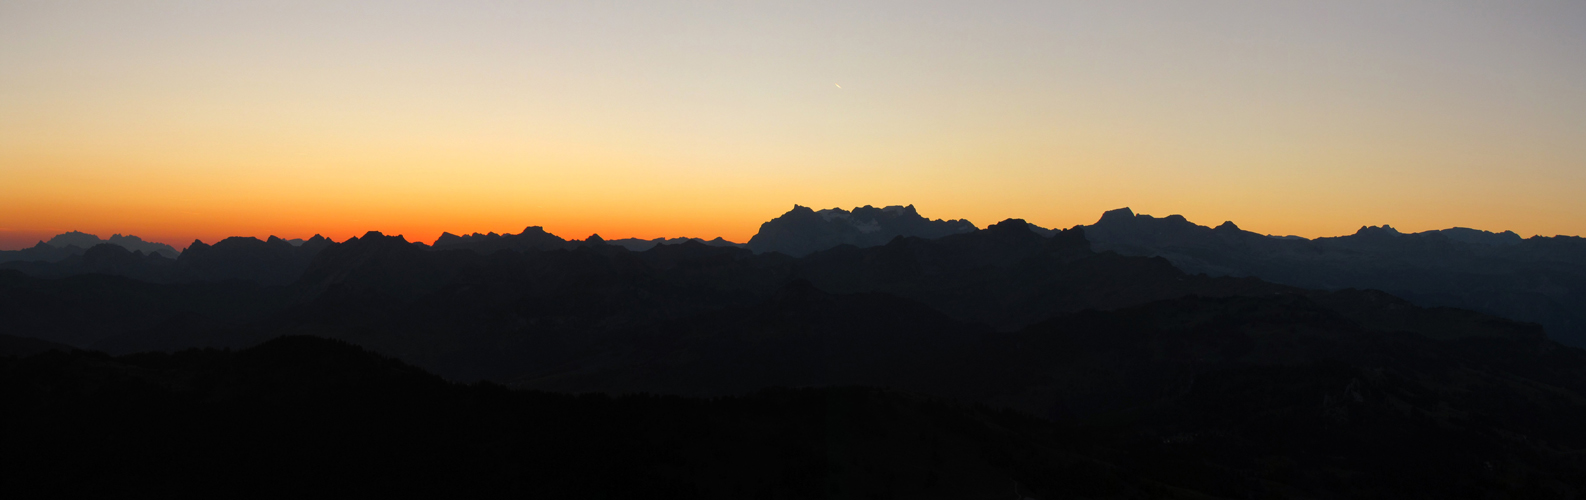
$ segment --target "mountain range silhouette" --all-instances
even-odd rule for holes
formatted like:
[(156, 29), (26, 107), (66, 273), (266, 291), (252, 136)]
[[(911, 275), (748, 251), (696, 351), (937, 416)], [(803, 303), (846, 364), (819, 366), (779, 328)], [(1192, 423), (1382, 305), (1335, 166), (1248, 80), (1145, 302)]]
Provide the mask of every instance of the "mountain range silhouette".
[(1382, 290), (1424, 306), (1460, 307), (1544, 325), (1552, 338), (1569, 345), (1586, 346), (1586, 239), (1574, 236), (1521, 238), (1512, 232), (1494, 233), (1463, 228), (1403, 234), (1390, 226), (1364, 226), (1353, 235), (1308, 240), (1301, 238), (1273, 238), (1240, 229), (1230, 221), (1213, 228), (1200, 226), (1178, 216), (1159, 218), (1135, 214), (1127, 208), (1107, 212), (1094, 224), (1082, 228), (1096, 249), (1128, 255), (1163, 257), (1187, 273), (1215, 276), (1253, 276), (1272, 282), (1313, 289), (1365, 288)]
[(913, 205), (876, 208), (868, 205), (851, 211), (835, 208), (817, 211), (796, 205), (792, 210), (761, 225), (759, 231), (748, 243), (748, 247), (758, 253), (777, 252), (796, 257), (846, 244), (861, 247), (882, 245), (898, 236), (933, 238), (974, 231), (978, 228), (966, 220), (930, 220), (919, 215)]
[(1379, 225), (1339, 238), (1282, 238), (1116, 209), (1091, 225), (1053, 230), (1012, 218), (987, 226), (923, 218), (911, 206), (817, 211), (796, 205), (743, 246), (717, 239), (567, 240), (532, 225), (519, 234), (444, 234), (431, 245), (373, 231), (344, 241), (229, 238), (211, 245), (196, 241), (174, 259), (103, 243), (57, 260), (0, 262), (0, 395), (5, 436), (5, 483), (17, 491), (211, 496), (270, 477), (267, 495), (368, 491), (499, 496), (584, 494), (703, 498), (926, 497), (1147, 498), (1561, 496), (1586, 494), (1586, 464), (1571, 458), (1586, 445), (1586, 352), (1575, 347), (1584, 249), (1577, 237), (1528, 237), (1463, 229), (1407, 234)]

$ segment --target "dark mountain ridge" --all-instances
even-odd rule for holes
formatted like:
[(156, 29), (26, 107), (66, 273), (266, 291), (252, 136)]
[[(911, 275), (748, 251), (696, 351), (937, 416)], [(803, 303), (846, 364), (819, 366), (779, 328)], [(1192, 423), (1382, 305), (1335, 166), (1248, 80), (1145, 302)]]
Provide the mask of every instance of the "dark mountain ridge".
[(1459, 307), (1542, 324), (1553, 338), (1572, 345), (1586, 345), (1586, 239), (1568, 236), (1519, 238), (1511, 232), (1491, 233), (1459, 228), (1406, 234), (1387, 226), (1364, 226), (1354, 235), (1317, 239), (1273, 238), (1240, 229), (1229, 221), (1215, 228), (1196, 225), (1180, 216), (1156, 218), (1122, 209), (1106, 213), (1096, 224), (1082, 227), (1096, 250), (1110, 250), (1121, 254), (1163, 257), (1188, 273), (1215, 276), (1254, 276), (1271, 282), (1313, 289), (1371, 288), (1383, 290), (1421, 305)]
[(196, 240), (183, 252), (173, 259), (157, 254), (146, 254), (141, 251), (128, 251), (123, 246), (107, 243), (99, 244), (76, 255), (69, 255), (57, 261), (16, 261), (0, 263), (0, 268), (19, 270), (31, 275), (51, 278), (91, 274), (105, 274), (128, 277), (154, 283), (186, 283), (211, 281), (242, 280), (267, 285), (282, 285), (294, 282), (321, 249), (332, 241), (317, 235), (297, 246), (273, 236), (264, 241), (249, 237), (231, 237), (210, 245)]
[(929, 239), (975, 231), (977, 227), (966, 220), (927, 219), (919, 215), (913, 205), (876, 208), (868, 205), (848, 211), (837, 208), (816, 211), (796, 204), (792, 210), (761, 225), (757, 233), (748, 243), (748, 248), (758, 253), (777, 252), (796, 257), (842, 245), (864, 247), (881, 245), (899, 236), (919, 237)]
[[(562, 357), (593, 348), (603, 337), (729, 307), (748, 306), (774, 297), (789, 283), (801, 280), (832, 293), (883, 293), (923, 304), (955, 320), (1010, 331), (1054, 315), (1086, 309), (1122, 307), (1192, 293), (1214, 296), (1287, 291), (1254, 279), (1186, 277), (1164, 261), (1092, 253), (1079, 230), (1064, 231), (1050, 238), (1034, 234), (1023, 221), (1011, 220), (984, 230), (934, 240), (899, 237), (885, 246), (864, 248), (845, 246), (799, 259), (695, 242), (658, 245), (643, 253), (589, 241), (573, 247), (549, 250), (500, 248), (483, 254), (478, 247), (422, 246), (376, 232), (340, 243), (319, 240), (296, 248), (280, 241), (230, 239), (209, 247), (195, 244), (185, 257), (157, 271), (171, 277), (183, 272), (236, 276), (238, 293), (260, 294), (255, 302), (273, 308), (267, 315), (205, 314), (208, 305), (156, 307), (120, 323), (142, 325), (134, 329), (68, 322), (33, 335), (84, 347), (116, 339), (103, 347), (119, 352), (176, 348), (175, 339), (217, 336), (196, 345), (239, 345), (265, 332), (291, 332), (343, 338), (398, 356), (445, 375), (463, 380), (516, 378), (542, 372)], [(16, 275), (11, 293), (24, 294), (51, 289), (50, 280), (34, 281)], [(33, 325), (57, 324), (42, 314), (60, 309), (18, 310)], [(208, 266), (208, 259), (225, 254), (250, 265)], [(102, 304), (123, 314), (152, 304), (133, 300), (122, 305)], [(284, 285), (260, 277), (283, 276), (298, 267), (297, 278)], [(127, 284), (119, 292), (134, 294), (137, 285)], [(149, 343), (139, 344), (138, 335), (148, 335)]]
[(676, 245), (692, 241), (701, 243), (710, 246), (721, 246), (746, 248), (747, 244), (728, 241), (720, 237), (709, 240), (698, 238), (657, 238), (649, 240), (634, 238), (627, 238), (611, 240), (606, 240), (607, 244), (619, 246), (635, 252), (643, 252), (661, 244)]
[[(34, 270), (57, 278), (0, 269), (0, 342), (32, 357), (0, 359), (6, 428), (0, 453), (15, 464), (3, 484), (70, 492), (141, 491), (193, 497), (273, 477), (263, 496), (290, 496), (304, 483), (340, 485), (322, 491), (440, 492), (448, 484), (469, 496), (607, 494), (702, 497), (874, 497), (889, 494), (956, 498), (1004, 496), (1113, 498), (1302, 497), (1330, 498), (1569, 497), (1586, 491), (1586, 464), (1574, 458), (1586, 447), (1586, 351), (1557, 344), (1539, 327), (1464, 309), (1419, 306), (1379, 290), (1307, 289), (1247, 276), (1189, 274), (1167, 256), (1130, 256), (1091, 242), (1091, 233), (1138, 245), (1184, 240), (1215, 248), (1293, 243), (1240, 230), (1112, 213), (1094, 227), (1041, 231), (1015, 218), (978, 230), (930, 237), (897, 235), (879, 245), (842, 244), (799, 257), (690, 240), (635, 252), (595, 236), (572, 242), (542, 232), (445, 238), (432, 246), (372, 231), (344, 242), (238, 238), (193, 246), (175, 261), (107, 245)], [(1376, 247), (1447, 253), (1436, 265), (1459, 263), (1468, 242), (1372, 228), (1320, 250), (1322, 262), (1381, 262)], [(1527, 241), (1495, 250), (1521, 248), (1543, 261), (1569, 255), (1570, 241)], [(705, 397), (565, 396), (447, 382), (498, 381), (519, 389)], [(62, 351), (61, 344), (94, 348), (127, 356)]]
[(31, 248), (11, 251), (0, 251), (0, 262), (22, 261), (27, 262), (57, 262), (72, 256), (82, 255), (88, 249), (101, 244), (109, 244), (119, 246), (131, 252), (139, 252), (146, 255), (157, 255), (169, 259), (175, 259), (180, 253), (172, 246), (162, 243), (144, 241), (139, 236), (114, 234), (107, 240), (100, 238), (96, 235), (75, 231), (55, 235), (47, 242), (41, 241)]
[[(1350, 236), (1309, 240), (1296, 237), (1276, 238), (1245, 231), (1229, 221), (1215, 228), (1199, 226), (1179, 216), (1156, 218), (1123, 209), (1106, 213), (1096, 224), (1081, 226), (1095, 251), (1163, 258), (1190, 275), (1254, 277), (1273, 283), (1313, 289), (1369, 288), (1386, 290), (1421, 305), (1460, 307), (1543, 324), (1555, 338), (1578, 346), (1586, 342), (1586, 245), (1580, 237), (1519, 237), (1511, 232), (1495, 233), (1462, 228), (1404, 234), (1388, 226), (1367, 226)], [(848, 211), (834, 209), (817, 212), (801, 206), (766, 224), (749, 247), (759, 254), (778, 244), (787, 255), (832, 254), (799, 266), (799, 272), (824, 288), (841, 291), (883, 290), (930, 302), (931, 278), (903, 279), (910, 266), (934, 266), (931, 256), (912, 251), (908, 238), (931, 240), (954, 236), (974, 227), (965, 221), (931, 221), (919, 216), (912, 207), (866, 207)], [(294, 284), (329, 241), (319, 236), (298, 244), (271, 239), (229, 238), (211, 246), (197, 242), (173, 262), (138, 253), (53, 247), (45, 244), (12, 253), (32, 255), (31, 260), (0, 263), (0, 268), (17, 269), (38, 277), (60, 277), (92, 273), (114, 274), (162, 284), (237, 279), (268, 285)], [(415, 243), (420, 249), (467, 250), (477, 253), (545, 251), (603, 244), (639, 252), (692, 240), (566, 240), (532, 225), (519, 234), (442, 235), (432, 246)], [(1009, 329), (1011, 324), (989, 312), (998, 307), (983, 301), (964, 306), (978, 315), (954, 314)], [(1030, 294), (1055, 293), (1035, 277), (1052, 276), (1048, 271), (990, 267), (1028, 278)], [(889, 245), (899, 236), (906, 238), (892, 253), (868, 253), (858, 250)], [(64, 243), (98, 237), (70, 232), (53, 240)], [(985, 296), (966, 288), (954, 288), (971, 302)], [(1048, 314), (1050, 309), (1008, 305), (1002, 308)], [(852, 261), (827, 271), (839, 262), (862, 255), (878, 266)], [(1051, 237), (1059, 232), (1029, 225), (1035, 235)], [(715, 246), (740, 246), (719, 239), (703, 243)], [(963, 302), (951, 297), (933, 302), (938, 308), (949, 302)], [(1106, 285), (1097, 281), (1074, 289)], [(853, 282), (861, 279), (870, 281), (861, 288)]]

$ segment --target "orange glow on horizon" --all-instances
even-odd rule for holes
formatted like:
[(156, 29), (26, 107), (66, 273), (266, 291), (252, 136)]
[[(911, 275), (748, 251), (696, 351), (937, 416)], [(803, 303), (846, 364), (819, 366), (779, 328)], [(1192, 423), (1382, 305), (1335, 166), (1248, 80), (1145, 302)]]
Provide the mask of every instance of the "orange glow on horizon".
[[(1406, 232), (1461, 226), (1531, 235), (1586, 234), (1586, 61), (1575, 48), (1586, 45), (1586, 3), (1516, 7), (1492, 3), (1418, 0), (1408, 3), (1227, 4), (1006, 2), (994, 5), (760, 4), (721, 8), (657, 1), (612, 8), (573, 3), (487, 4), (346, 2), (334, 5), (224, 2), (109, 4), (29, 2), (0, 5), (0, 249), (16, 249), (66, 230), (130, 234), (176, 246), (234, 236), (344, 239), (373, 230), (431, 243), (440, 233), (511, 232), (536, 224), (564, 238), (718, 237), (744, 243), (765, 222), (797, 204), (819, 208), (913, 204), (928, 218), (967, 218), (981, 227), (1015, 216), (1049, 228), (1093, 223), (1103, 211), (1127, 206), (1154, 217), (1179, 214), (1208, 227), (1229, 220), (1258, 233), (1315, 237), (1351, 234), (1362, 225), (1390, 224)], [(1383, 19), (1415, 19), (1413, 32)]]

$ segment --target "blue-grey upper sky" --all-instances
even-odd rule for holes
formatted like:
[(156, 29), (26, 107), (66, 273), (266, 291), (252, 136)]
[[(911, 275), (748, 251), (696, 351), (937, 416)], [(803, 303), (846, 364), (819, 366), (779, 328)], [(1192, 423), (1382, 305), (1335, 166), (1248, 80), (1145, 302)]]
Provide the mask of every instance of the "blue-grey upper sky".
[(1181, 213), (1202, 224), (1233, 220), (1254, 231), (1321, 237), (1383, 222), (1411, 230), (1466, 226), (1531, 234), (1586, 234), (1586, 28), (1586, 2), (1371, 1), (1357, 2), (25, 2), (0, 3), (0, 187), (0, 247), (32, 244), (33, 234), (65, 229), (131, 232), (177, 241), (241, 234), (355, 234), (371, 228), (428, 238), (442, 231), (515, 231), (531, 223), (570, 235), (748, 237), (761, 222), (797, 203), (819, 207), (914, 203), (927, 215), (987, 222), (1018, 216), (1049, 227), (1091, 222), (1102, 210), (1124, 206), (1155, 215)]

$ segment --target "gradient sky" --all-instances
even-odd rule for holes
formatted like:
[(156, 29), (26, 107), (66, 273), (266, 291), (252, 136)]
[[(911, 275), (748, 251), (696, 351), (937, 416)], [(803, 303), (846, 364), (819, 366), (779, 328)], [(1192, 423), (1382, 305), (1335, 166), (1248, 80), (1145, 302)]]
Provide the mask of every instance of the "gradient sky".
[(1394, 1), (1222, 2), (376, 2), (87, 2), (11, 0), (0, 3), (0, 248), (20, 248), (57, 232), (130, 233), (180, 246), (235, 235), (345, 238), (371, 229), (431, 242), (441, 232), (515, 232), (534, 224), (565, 237), (721, 236), (743, 242), (764, 222), (797, 204), (820, 208), (913, 203), (929, 217), (967, 218), (983, 227), (1009, 216), (1056, 228), (1093, 222), (1103, 210), (1127, 206), (1158, 217), (1178, 213), (1205, 225), (1231, 220), (1252, 231), (1313, 237), (1346, 234), (1366, 224), (1421, 230), (1460, 226), (1546, 235), (1586, 232), (1586, 2)]

